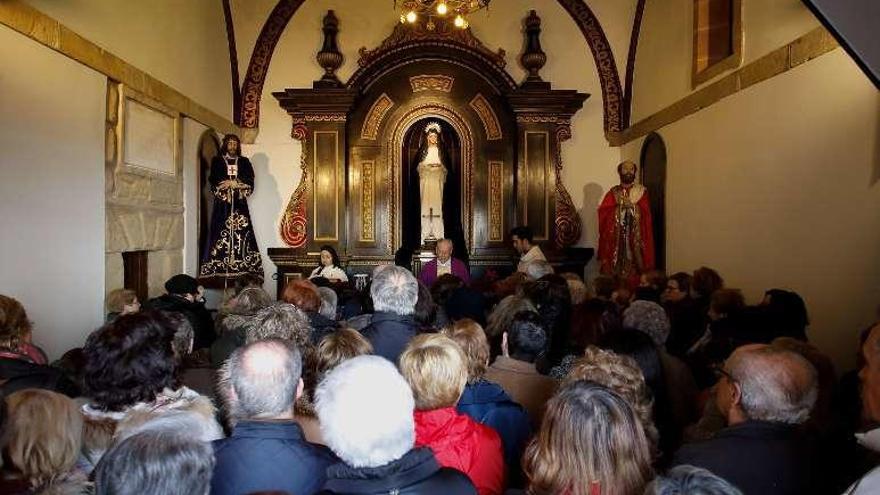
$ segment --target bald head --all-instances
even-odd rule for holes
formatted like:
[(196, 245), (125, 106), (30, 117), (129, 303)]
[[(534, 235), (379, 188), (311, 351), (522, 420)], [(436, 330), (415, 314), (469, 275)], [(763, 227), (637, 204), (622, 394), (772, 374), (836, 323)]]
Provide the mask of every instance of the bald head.
[(294, 401), (301, 392), (301, 373), (302, 365), (300, 353), (293, 343), (279, 339), (269, 339), (256, 342), (236, 350), (226, 362), (221, 370), (221, 382), (226, 393), (230, 415), (235, 419), (279, 419), (291, 416)]
[(751, 345), (738, 349), (728, 360), (725, 367), (739, 391), (739, 406), (747, 419), (795, 424), (800, 424), (807, 420), (816, 400), (818, 391), (816, 370), (806, 359), (794, 352), (765, 345)]

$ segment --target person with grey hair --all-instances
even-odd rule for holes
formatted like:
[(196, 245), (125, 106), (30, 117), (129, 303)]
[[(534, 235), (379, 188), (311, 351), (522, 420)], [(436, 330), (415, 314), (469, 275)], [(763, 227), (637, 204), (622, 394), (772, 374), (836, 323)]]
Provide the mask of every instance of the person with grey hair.
[(100, 495), (138, 495), (143, 494), (166, 495), (189, 494), (205, 495), (209, 493), (211, 476), (215, 465), (215, 459), (210, 445), (185, 432), (160, 429), (143, 431), (124, 440), (113, 447), (102, 457), (95, 470), (95, 494)]
[(278, 491), (307, 495), (317, 492), (324, 483), (324, 469), (333, 462), (332, 455), (307, 442), (301, 428), (294, 420), (294, 402), (303, 392), (301, 354), (295, 345), (287, 340), (273, 338), (255, 342), (236, 350), (225, 363), (220, 373), (221, 396), (225, 398), (225, 410), (234, 427), (231, 437), (213, 442), (217, 461), (211, 485), (211, 493), (215, 495), (232, 495), (264, 491)]
[(413, 316), (418, 296), (418, 282), (411, 272), (403, 268), (395, 266), (389, 266), (375, 271), (370, 291), (375, 311), (372, 317), (370, 325), (363, 329), (362, 333), (371, 343), (374, 349), (374, 354), (383, 357), (396, 364), (399, 356), (411, 338), (416, 335), (419, 329), (418, 323)]
[(687, 464), (705, 468), (736, 485), (745, 493), (797, 494), (812, 492), (811, 466), (813, 455), (809, 440), (799, 426), (807, 420), (817, 397), (817, 372), (806, 359), (794, 352), (761, 344), (754, 344), (738, 348), (718, 371), (719, 377), (715, 390), (716, 407), (726, 419), (727, 427), (719, 431), (710, 439), (685, 445), (675, 454), (672, 465)]
[(328, 287), (318, 287), (318, 291), (321, 299), (321, 306), (319, 310), (319, 314), (328, 319), (334, 321), (337, 319), (337, 312), (338, 296), (334, 290)]
[(537, 280), (546, 275), (553, 274), (554, 272), (552, 265), (546, 260), (532, 260), (524, 263), (523, 270), (530, 280)]
[(376, 356), (359, 356), (342, 363), (331, 371), (320, 384), (316, 392), (316, 408), (325, 442), (343, 462), (328, 467), (324, 493), (369, 494), (409, 494), (443, 495), (476, 494), (476, 490), (466, 475), (453, 469), (440, 467), (429, 447), (414, 448), (415, 440), (414, 400), (412, 390), (393, 364)]
[(659, 476), (647, 486), (644, 495), (743, 495), (740, 490), (725, 480), (704, 469), (688, 465), (681, 465), (672, 469), (664, 476)]
[(252, 319), (246, 334), (246, 344), (268, 339), (279, 339), (291, 341), (299, 348), (310, 342), (312, 330), (307, 315), (301, 310), (292, 304), (281, 302), (277, 302), (258, 311)]

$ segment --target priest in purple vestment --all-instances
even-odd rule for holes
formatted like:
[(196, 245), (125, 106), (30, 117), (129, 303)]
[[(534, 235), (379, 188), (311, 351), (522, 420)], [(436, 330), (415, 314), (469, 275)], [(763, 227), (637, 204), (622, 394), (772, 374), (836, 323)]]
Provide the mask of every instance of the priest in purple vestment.
[(436, 245), (436, 258), (425, 264), (422, 268), (419, 275), (419, 280), (428, 287), (431, 287), (437, 278), (445, 274), (451, 274), (456, 276), (463, 280), (465, 284), (469, 284), (469, 273), (466, 264), (458, 259), (452, 257), (453, 247), (452, 241), (448, 239), (440, 239)]

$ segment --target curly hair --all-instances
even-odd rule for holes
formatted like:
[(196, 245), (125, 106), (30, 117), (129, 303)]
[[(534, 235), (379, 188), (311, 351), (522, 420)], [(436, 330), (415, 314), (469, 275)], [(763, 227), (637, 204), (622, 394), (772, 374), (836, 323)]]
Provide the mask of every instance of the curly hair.
[(165, 388), (175, 388), (176, 359), (171, 348), (175, 330), (164, 316), (156, 312), (148, 311), (119, 317), (90, 335), (83, 350), (86, 359), (85, 370), (86, 395), (91, 398), (94, 406), (104, 411), (121, 411), (139, 402), (150, 402)]
[(32, 328), (26, 312), (22, 304), (17, 300), (8, 296), (0, 295), (0, 348), (14, 351), (18, 349), (21, 343), (31, 333)]
[(638, 363), (631, 357), (600, 349), (594, 346), (588, 346), (585, 351), (584, 356), (576, 361), (563, 381), (562, 386), (581, 380), (588, 380), (609, 388), (619, 394), (632, 408), (640, 422), (654, 454), (658, 453), (659, 434), (653, 420), (653, 399)]
[(250, 321), (250, 327), (247, 332), (246, 341), (249, 344), (256, 341), (272, 338), (276, 338), (293, 341), (298, 348), (310, 346), (312, 329), (305, 313), (295, 305), (282, 302), (278, 302), (258, 311)]

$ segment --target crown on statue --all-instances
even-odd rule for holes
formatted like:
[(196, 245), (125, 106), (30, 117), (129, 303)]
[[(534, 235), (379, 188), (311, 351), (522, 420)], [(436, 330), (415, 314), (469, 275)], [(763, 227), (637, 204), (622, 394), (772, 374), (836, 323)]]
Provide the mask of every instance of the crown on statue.
[(441, 133), (441, 127), (439, 123), (437, 122), (430, 122), (425, 128), (425, 134), (433, 132), (439, 134)]

